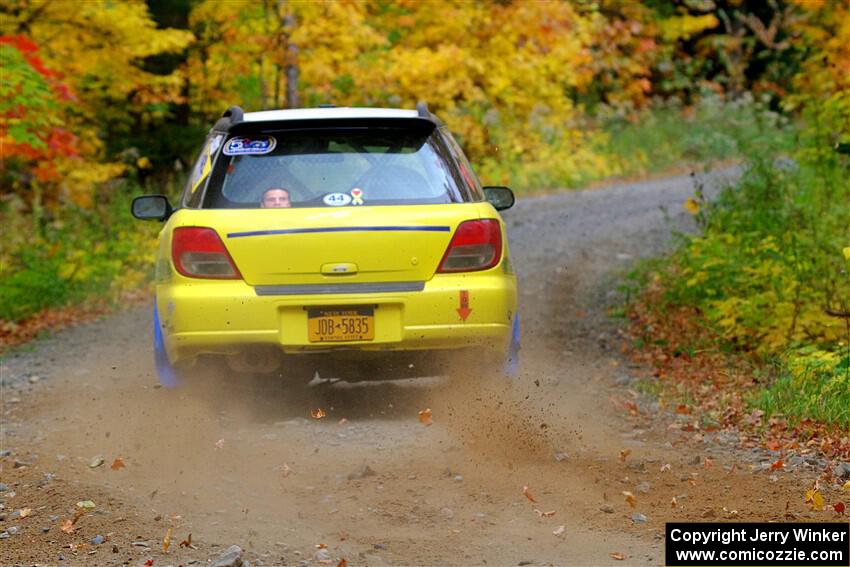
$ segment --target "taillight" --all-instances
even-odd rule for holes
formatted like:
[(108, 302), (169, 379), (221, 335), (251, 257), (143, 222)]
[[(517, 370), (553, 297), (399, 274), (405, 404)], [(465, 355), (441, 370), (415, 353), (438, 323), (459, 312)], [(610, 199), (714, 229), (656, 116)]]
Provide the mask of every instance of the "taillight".
[(501, 226), (496, 219), (467, 220), (458, 226), (438, 269), (441, 273), (477, 271), (491, 268), (499, 263), (502, 251)]
[(240, 279), (241, 275), (216, 231), (210, 228), (198, 227), (179, 227), (174, 230), (172, 238), (172, 260), (177, 271), (184, 276), (196, 278), (227, 279)]

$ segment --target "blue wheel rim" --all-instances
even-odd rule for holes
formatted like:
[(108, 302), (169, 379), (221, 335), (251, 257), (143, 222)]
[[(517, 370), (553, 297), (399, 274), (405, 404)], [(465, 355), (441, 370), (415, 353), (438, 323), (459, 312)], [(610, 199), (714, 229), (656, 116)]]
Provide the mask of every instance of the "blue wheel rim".
[(180, 383), (176, 372), (168, 357), (165, 347), (162, 331), (159, 319), (156, 299), (154, 299), (153, 312), (153, 339), (155, 366), (160, 382), (164, 387), (171, 388), (175, 387)]

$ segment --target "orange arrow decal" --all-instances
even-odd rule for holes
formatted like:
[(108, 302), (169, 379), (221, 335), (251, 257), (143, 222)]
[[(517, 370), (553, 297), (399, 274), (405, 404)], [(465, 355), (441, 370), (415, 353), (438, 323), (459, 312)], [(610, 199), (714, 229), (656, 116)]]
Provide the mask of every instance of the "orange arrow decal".
[(461, 319), (465, 322), (471, 313), (472, 309), (469, 308), (469, 294), (468, 290), (459, 290), (459, 307), (457, 311)]

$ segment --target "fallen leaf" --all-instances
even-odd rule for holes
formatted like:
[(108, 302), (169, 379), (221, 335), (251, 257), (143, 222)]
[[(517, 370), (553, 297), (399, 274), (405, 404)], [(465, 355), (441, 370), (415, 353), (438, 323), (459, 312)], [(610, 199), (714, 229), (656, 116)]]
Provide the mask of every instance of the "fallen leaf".
[(679, 404), (676, 409), (676, 414), (687, 415), (691, 413), (690, 409), (687, 405), (683, 404)]
[(325, 549), (327, 548), (327, 544), (321, 543), (317, 544), (315, 544), (315, 548), (318, 549)]
[(425, 426), (429, 426), (433, 424), (432, 417), (432, 410), (429, 408), (419, 411), (418, 414), (420, 423), (424, 424)]
[(71, 519), (65, 519), (61, 521), (60, 527), (61, 531), (70, 534), (74, 532), (75, 528), (74, 521)]
[(703, 463), (703, 468), (711, 468), (713, 465), (713, 460), (708, 458), (709, 457), (705, 457)]
[(529, 486), (525, 485), (522, 490), (522, 494), (530, 501), (534, 503), (537, 503), (536, 499), (533, 497), (529, 491)]
[(845, 259), (846, 260), (850, 261), (850, 247), (844, 247), (842, 250), (843, 255)]
[(154, 560), (152, 559), (148, 559), (143, 565), (143, 567), (153, 567), (154, 563)]
[(224, 438), (220, 439), (215, 443), (215, 447), (218, 449), (223, 449), (224, 447)]
[(534, 507), (533, 511), (540, 517), (550, 517), (554, 516), (556, 512), (553, 510), (544, 512)]
[(173, 528), (169, 527), (163, 539), (163, 550), (166, 554), (171, 544), (172, 529)]
[(784, 469), (785, 465), (784, 460), (781, 458), (776, 461), (772, 463), (770, 469), (773, 471)]
[(619, 458), (621, 462), (625, 462), (626, 459), (631, 455), (632, 451), (631, 449), (624, 449), (619, 451)]
[(845, 510), (845, 506), (843, 502), (839, 502), (833, 505), (833, 507), (835, 512), (839, 515), (843, 515)]
[(669, 471), (671, 470), (671, 466), (668, 462), (667, 464), (662, 465), (660, 469), (660, 472), (664, 472)]
[(635, 496), (631, 492), (627, 491), (623, 491), (622, 494), (625, 498), (626, 502), (633, 508), (635, 508), (637, 504), (637, 500)]
[(729, 475), (736, 471), (737, 469), (737, 464), (735, 463), (733, 463), (729, 470), (728, 470), (726, 474)]
[(286, 478), (292, 473), (292, 469), (289, 467), (287, 463), (284, 463), (282, 470), (282, 475), (285, 479)]
[(75, 505), (85, 511), (90, 511), (94, 509), (96, 507), (93, 501), (89, 500), (84, 500), (86, 501), (80, 501)]
[(850, 480), (848, 480), (842, 487), (842, 491), (850, 491)]
[(700, 205), (693, 197), (689, 197), (683, 205), (683, 209), (687, 212), (692, 215), (697, 215), (700, 211)]
[(624, 558), (626, 558), (624, 554), (619, 552), (613, 552), (608, 554), (613, 559), (621, 561), (626, 559)]
[(94, 457), (93, 457), (89, 464), (90, 469), (91, 468), (96, 468), (104, 464), (105, 461), (103, 457), (104, 456), (98, 455)]
[(565, 531), (565, 525), (560, 525), (552, 532), (554, 536), (560, 537), (564, 535)]
[(805, 495), (805, 503), (810, 505), (810, 509), (814, 511), (819, 511), (823, 510), (824, 506), (824, 499), (822, 495), (816, 487), (807, 491)]
[(348, 423), (348, 421), (347, 419), (343, 417), (338, 422), (339, 425), (343, 425), (347, 423)]
[(673, 497), (671, 501), (671, 506), (672, 508), (676, 508), (678, 507), (678, 503), (676, 497)]
[(193, 534), (189, 533), (187, 539), (183, 540), (179, 543), (179, 547), (181, 548), (186, 547), (186, 548), (197, 549), (192, 544), (192, 535)]
[(117, 457), (113, 462), (111, 466), (111, 469), (116, 471), (126, 467), (126, 465), (121, 457)]
[(20, 518), (24, 518), (32, 514), (32, 509), (30, 508), (24, 508), (20, 509), (19, 514)]
[(320, 419), (324, 418), (327, 414), (326, 413), (323, 409), (319, 408), (312, 410), (311, 411), (311, 417), (315, 419)]
[(779, 440), (775, 439), (771, 439), (765, 443), (765, 447), (769, 450), (774, 451), (778, 451), (781, 447), (781, 443)]
[(348, 565), (347, 559), (343, 558), (338, 562), (337, 567), (347, 567)]
[(696, 486), (697, 483), (695, 479), (692, 478), (688, 480), (688, 483), (692, 486)]

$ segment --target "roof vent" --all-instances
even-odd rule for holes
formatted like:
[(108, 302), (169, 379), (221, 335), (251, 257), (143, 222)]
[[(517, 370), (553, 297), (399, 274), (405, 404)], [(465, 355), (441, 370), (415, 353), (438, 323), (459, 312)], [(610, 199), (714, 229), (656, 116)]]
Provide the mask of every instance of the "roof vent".
[(427, 103), (424, 101), (419, 101), (416, 105), (416, 109), (419, 117), (431, 119), (431, 115), (429, 111)]

